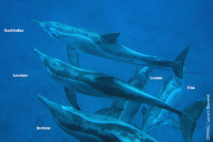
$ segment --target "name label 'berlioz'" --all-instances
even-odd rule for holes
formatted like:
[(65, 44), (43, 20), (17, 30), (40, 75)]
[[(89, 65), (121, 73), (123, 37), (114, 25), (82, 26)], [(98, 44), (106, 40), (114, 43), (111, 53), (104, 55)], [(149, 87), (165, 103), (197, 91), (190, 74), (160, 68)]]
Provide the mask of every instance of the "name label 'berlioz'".
[(162, 77), (156, 76), (158, 77), (154, 77), (150, 76), (150, 80), (162, 80)]
[(13, 74), (13, 77), (28, 77), (28, 74)]
[(51, 130), (51, 127), (44, 127), (46, 126), (41, 127), (37, 126), (36, 129), (37, 130)]

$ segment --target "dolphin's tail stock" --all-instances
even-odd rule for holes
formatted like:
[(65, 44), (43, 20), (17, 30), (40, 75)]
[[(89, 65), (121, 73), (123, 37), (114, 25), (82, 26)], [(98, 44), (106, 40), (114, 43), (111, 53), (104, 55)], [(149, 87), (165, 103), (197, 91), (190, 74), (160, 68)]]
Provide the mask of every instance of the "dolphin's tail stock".
[(196, 122), (199, 118), (203, 110), (207, 104), (207, 99), (204, 99), (200, 101), (197, 101), (188, 106), (180, 112), (183, 112), (179, 114), (180, 120), (180, 125), (183, 136), (186, 142), (191, 142), (192, 140), (193, 133), (196, 126)]
[(181, 53), (175, 60), (174, 66), (172, 67), (174, 72), (178, 77), (183, 78), (183, 72), (184, 62), (189, 50), (191, 46), (191, 43), (189, 46), (184, 49)]

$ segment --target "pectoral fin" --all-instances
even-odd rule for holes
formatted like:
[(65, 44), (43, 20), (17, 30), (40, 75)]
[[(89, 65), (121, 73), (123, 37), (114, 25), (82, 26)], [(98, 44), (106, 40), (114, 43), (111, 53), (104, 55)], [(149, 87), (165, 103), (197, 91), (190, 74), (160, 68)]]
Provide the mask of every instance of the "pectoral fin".
[(142, 129), (135, 123), (132, 124), (132, 125), (140, 130)]
[(112, 114), (119, 113), (124, 110), (121, 108), (105, 108), (107, 109), (102, 109), (94, 113), (97, 114), (102, 115), (111, 116)]
[[(125, 105), (127, 101), (118, 99), (115, 99), (112, 104), (111, 107), (114, 108), (124, 108)], [(114, 113), (110, 116), (116, 118), (118, 119), (121, 115), (123, 111), (121, 112), (122, 111), (115, 113)]]
[(69, 60), (73, 66), (79, 67), (79, 55), (76, 50), (77, 49), (72, 48), (74, 47), (68, 46), (67, 47), (68, 56)]
[(72, 91), (66, 88), (64, 88), (66, 95), (69, 101), (73, 106), (74, 107), (78, 110), (80, 110), (80, 108), (77, 103), (76, 96), (76, 94)]

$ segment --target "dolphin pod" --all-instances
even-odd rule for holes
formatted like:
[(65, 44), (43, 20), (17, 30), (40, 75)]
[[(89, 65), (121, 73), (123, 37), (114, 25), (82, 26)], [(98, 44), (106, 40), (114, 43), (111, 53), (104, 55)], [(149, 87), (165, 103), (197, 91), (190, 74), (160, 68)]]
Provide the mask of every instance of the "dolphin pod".
[(108, 116), (97, 114), (91, 114), (85, 113), (76, 109), (72, 107), (64, 106), (57, 104), (47, 99), (40, 95), (37, 95), (38, 99), (48, 108), (52, 115), (55, 121), (60, 128), (69, 134), (74, 135), (77, 137), (81, 137), (82, 134), (85, 138), (85, 134), (88, 138), (93, 139), (93, 142), (146, 142), (157, 142), (156, 140), (144, 132), (133, 126), (129, 124), (114, 118)]
[[(130, 101), (125, 101), (117, 99), (112, 103), (112, 107), (118, 108), (122, 108), (125, 109), (121, 112), (113, 116), (119, 119), (129, 123), (132, 123), (133, 118), (136, 114), (139, 109), (140, 109), (141, 103), (137, 103)], [(134, 74), (130, 79), (128, 82), (131, 85), (143, 91), (145, 90), (147, 82), (149, 75), (152, 71), (153, 69), (149, 67), (143, 67), (140, 71), (139, 69), (138, 65)]]
[[(151, 106), (144, 115), (143, 119), (142, 128), (143, 131), (148, 132), (155, 128), (156, 128), (157, 125), (167, 125), (173, 128), (179, 129), (180, 127), (178, 122), (173, 118), (169, 116), (168, 111), (166, 111), (163, 109), (153, 106)], [(179, 101), (180, 96), (182, 93), (182, 79), (181, 79), (174, 74), (167, 79), (162, 87), (156, 97), (166, 103), (173, 106), (174, 107), (176, 107), (177, 103), (177, 101)]]
[[(186, 142), (190, 142), (192, 138), (193, 133), (196, 126), (196, 122), (199, 118), (201, 114), (207, 103), (206, 99), (199, 101), (193, 103), (188, 106), (180, 111), (165, 103), (159, 99), (154, 97), (135, 87), (116, 78), (102, 74), (91, 71), (85, 70), (75, 66), (67, 64), (57, 59), (48, 56), (35, 49), (35, 52), (39, 57), (42, 61), (47, 71), (51, 78), (58, 82), (71, 92), (78, 92), (87, 95), (99, 97), (118, 99), (132, 101), (137, 103), (141, 103), (150, 105), (165, 109), (172, 112), (177, 114), (180, 119), (180, 127), (184, 138)], [(70, 97), (72, 94), (67, 94), (68, 98), (76, 99), (74, 97)], [(61, 122), (64, 124), (67, 124), (69, 127), (69, 124)]]
[(78, 62), (79, 56), (77, 50), (93, 55), (110, 59), (124, 62), (132, 64), (143, 65), (161, 68), (172, 68), (174, 72), (178, 77), (183, 78), (183, 72), (184, 62), (189, 50), (190, 46), (188, 47), (173, 61), (154, 56), (145, 55), (132, 50), (124, 46), (117, 42), (117, 38), (121, 33), (110, 33), (105, 35), (101, 35), (92, 31), (63, 24), (64, 23), (55, 22), (51, 21), (47, 22), (43, 22), (32, 20), (31, 23), (39, 26), (52, 37), (59, 40), (67, 45), (68, 56), (71, 63), (76, 66), (80, 66)]

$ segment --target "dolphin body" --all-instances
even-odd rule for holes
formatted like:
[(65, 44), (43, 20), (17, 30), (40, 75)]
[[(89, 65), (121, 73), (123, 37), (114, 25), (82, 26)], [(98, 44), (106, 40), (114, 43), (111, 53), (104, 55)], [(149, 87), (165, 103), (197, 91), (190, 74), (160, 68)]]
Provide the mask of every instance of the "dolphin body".
[[(112, 104), (111, 108), (123, 108), (124, 110), (122, 112), (114, 114), (113, 117), (117, 118), (126, 122), (131, 123), (138, 110), (140, 109), (141, 103), (137, 103), (132, 101), (125, 101), (118, 99), (116, 99)], [(136, 70), (133, 76), (132, 76), (128, 82), (131, 85), (139, 89), (144, 91), (146, 87), (147, 82), (149, 74), (151, 73), (153, 69), (147, 66), (142, 68), (140, 71), (137, 65), (137, 67)]]
[(127, 100), (150, 105), (156, 106), (170, 111), (175, 113), (179, 116), (180, 120), (180, 125), (182, 133), (186, 142), (191, 142), (192, 137), (194, 130), (196, 126), (196, 122), (199, 118), (201, 114), (207, 103), (207, 100), (205, 99), (193, 103), (181, 111), (176, 109), (156, 98), (116, 78), (102, 74), (84, 70), (80, 68), (69, 65), (57, 59), (48, 56), (35, 49), (35, 53), (39, 56), (47, 70), (49, 75), (55, 80), (64, 86), (64, 87), (76, 92), (92, 96), (108, 98), (119, 99)]
[[(167, 125), (173, 128), (177, 128), (176, 129), (180, 128), (179, 124), (175, 119), (170, 116), (169, 112), (165, 110), (158, 107), (152, 106), (150, 106), (150, 107), (144, 115), (143, 120), (142, 126), (142, 130), (146, 132), (149, 132), (155, 128), (159, 125)], [(181, 94), (182, 90), (182, 79), (181, 79), (174, 74), (168, 78), (165, 82), (161, 89), (157, 95), (157, 98), (165, 103), (174, 107), (177, 105), (177, 101)]]
[(48, 108), (58, 126), (67, 133), (76, 137), (79, 137), (81, 140), (81, 136), (88, 136), (86, 137), (91, 138), (96, 142), (129, 142), (157, 142), (156, 140), (147, 134), (135, 127), (129, 124), (114, 118), (102, 115), (96, 114), (88, 114), (70, 107), (57, 104), (47, 99), (40, 95), (37, 95), (38, 99)]
[(86, 53), (97, 56), (111, 59), (121, 61), (132, 64), (143, 65), (164, 68), (172, 68), (175, 74), (181, 78), (183, 78), (183, 73), (184, 61), (187, 54), (189, 50), (189, 46), (173, 61), (167, 60), (159, 57), (142, 54), (132, 50), (124, 46), (117, 42), (117, 38), (121, 33), (111, 33), (104, 35), (99, 34), (85, 29), (79, 28), (74, 27), (57, 22), (43, 22), (32, 20), (32, 23), (39, 26), (45, 31), (52, 37), (59, 40), (67, 45), (68, 56), (71, 63), (76, 66), (79, 66), (78, 61), (79, 56), (76, 50), (79, 50)]

